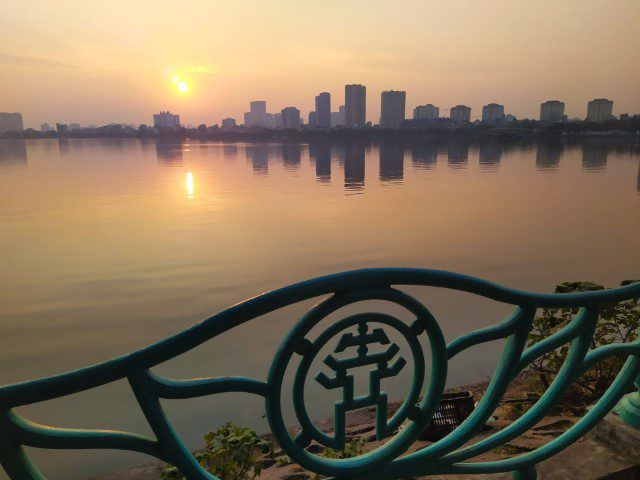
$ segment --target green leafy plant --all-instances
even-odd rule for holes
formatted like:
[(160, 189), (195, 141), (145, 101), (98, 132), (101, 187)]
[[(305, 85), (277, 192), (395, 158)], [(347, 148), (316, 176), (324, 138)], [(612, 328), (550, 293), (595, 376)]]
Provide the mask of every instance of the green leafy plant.
[(362, 455), (364, 451), (365, 440), (361, 438), (357, 437), (350, 440), (345, 444), (345, 448), (342, 450), (336, 450), (329, 448), (325, 449), (323, 456), (327, 458), (342, 459), (351, 458)]
[[(237, 426), (227, 422), (216, 430), (205, 435), (206, 445), (204, 449), (195, 453), (195, 457), (202, 467), (222, 480), (251, 480), (259, 476), (264, 466), (265, 459), (274, 457), (272, 444), (257, 435), (255, 431), (249, 428)], [(176, 467), (170, 466), (162, 470), (159, 478), (163, 480), (181, 480), (185, 478)]]
[[(602, 305), (591, 347), (593, 349), (606, 344), (631, 342), (637, 340), (640, 326), (640, 299), (633, 299), (624, 302)], [(620, 370), (627, 357), (611, 356), (600, 362), (583, 374), (572, 387), (566, 400), (573, 404), (577, 400), (583, 403), (599, 398), (606, 390)], [(542, 316), (534, 320), (528, 342), (529, 346), (539, 342), (566, 326), (575, 316), (577, 309), (564, 308), (560, 309), (544, 309)], [(566, 344), (531, 363), (530, 370), (536, 374), (539, 388), (546, 390), (557, 374), (565, 361), (570, 345)], [(569, 293), (602, 290), (606, 288), (592, 282), (565, 282), (556, 287), (556, 293)], [(633, 283), (633, 281), (624, 281), (622, 285)]]

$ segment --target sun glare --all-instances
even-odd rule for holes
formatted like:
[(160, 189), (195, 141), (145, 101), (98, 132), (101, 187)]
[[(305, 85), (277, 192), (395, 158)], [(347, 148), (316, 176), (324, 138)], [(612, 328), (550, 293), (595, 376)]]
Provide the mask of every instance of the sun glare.
[(177, 83), (177, 87), (180, 92), (187, 92), (189, 89), (189, 85), (184, 81), (180, 81)]

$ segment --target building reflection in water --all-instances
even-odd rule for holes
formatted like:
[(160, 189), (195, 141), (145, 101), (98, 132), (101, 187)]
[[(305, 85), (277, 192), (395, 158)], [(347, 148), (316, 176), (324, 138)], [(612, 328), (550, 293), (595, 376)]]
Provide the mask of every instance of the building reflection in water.
[(358, 142), (354, 142), (344, 145), (344, 185), (346, 190), (357, 191), (364, 189), (365, 173), (365, 147), (364, 143)]
[(637, 192), (640, 193), (640, 161), (639, 164), (637, 179)]
[(609, 147), (606, 143), (595, 141), (587, 141), (582, 146), (583, 151), (582, 160), (582, 168), (587, 171), (594, 172), (603, 172), (606, 168), (608, 157)]
[(268, 145), (253, 144), (255, 145), (247, 145), (245, 149), (246, 158), (252, 165), (254, 175), (268, 175), (269, 157), (270, 152)]
[(59, 153), (61, 156), (65, 156), (69, 155), (70, 151), (70, 146), (69, 139), (65, 138), (59, 138), (58, 141), (58, 147)]
[(310, 143), (309, 148), (309, 157), (311, 162), (315, 164), (315, 169), (317, 180), (324, 183), (330, 182), (331, 176), (331, 147), (329, 143), (325, 142), (319, 142), (315, 143)]
[(25, 140), (19, 139), (4, 139), (0, 141), (0, 165), (4, 166), (23, 165), (27, 164), (27, 152)]
[(298, 143), (286, 143), (282, 145), (282, 155), (284, 167), (288, 169), (292, 169), (299, 168), (301, 163), (302, 149), (302, 145)]
[(380, 170), (379, 177), (381, 181), (388, 182), (400, 182), (403, 180), (404, 166), (404, 148), (398, 142), (383, 142), (379, 145), (380, 165)]
[(536, 156), (536, 169), (540, 171), (553, 171), (558, 169), (560, 161), (564, 148), (562, 143), (558, 141), (545, 141), (537, 143)]
[(414, 143), (410, 148), (413, 167), (418, 170), (431, 170), (435, 168), (437, 164), (438, 145), (433, 143)]
[(479, 161), (480, 171), (485, 172), (497, 172), (499, 168), (503, 151), (503, 144), (493, 141), (487, 141), (485, 142), (481, 142), (479, 146)]
[(453, 169), (460, 170), (467, 168), (469, 149), (469, 145), (464, 140), (456, 142), (455, 141), (448, 144), (447, 155), (448, 153), (448, 166)]
[(158, 163), (168, 164), (172, 163), (181, 162), (183, 158), (183, 145), (174, 141), (170, 141), (156, 140), (156, 154)]
[(222, 146), (223, 156), (226, 159), (235, 160), (237, 157), (238, 153), (238, 149), (237, 145), (233, 144), (226, 144)]

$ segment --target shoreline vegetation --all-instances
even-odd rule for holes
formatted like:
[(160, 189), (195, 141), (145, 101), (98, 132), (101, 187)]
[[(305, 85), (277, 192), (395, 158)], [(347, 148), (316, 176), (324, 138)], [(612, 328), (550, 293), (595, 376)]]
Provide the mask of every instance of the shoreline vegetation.
[(496, 125), (477, 123), (454, 125), (447, 121), (424, 124), (410, 125), (395, 129), (372, 126), (353, 128), (337, 127), (329, 129), (323, 129), (305, 126), (301, 129), (275, 129), (236, 127), (232, 129), (222, 129), (217, 125), (211, 126), (201, 125), (196, 128), (181, 127), (174, 130), (160, 130), (143, 124), (138, 126), (115, 124), (92, 128), (81, 128), (60, 134), (53, 130), (44, 132), (32, 129), (1, 134), (0, 138), (19, 139), (134, 138), (157, 138), (171, 140), (199, 139), (237, 142), (266, 141), (299, 141), (331, 139), (340, 140), (359, 139), (363, 140), (436, 138), (495, 139), (539, 138), (630, 137), (636, 139), (640, 138), (640, 117), (633, 117), (627, 120), (611, 120), (598, 123), (582, 121), (549, 124), (533, 120), (524, 120)]

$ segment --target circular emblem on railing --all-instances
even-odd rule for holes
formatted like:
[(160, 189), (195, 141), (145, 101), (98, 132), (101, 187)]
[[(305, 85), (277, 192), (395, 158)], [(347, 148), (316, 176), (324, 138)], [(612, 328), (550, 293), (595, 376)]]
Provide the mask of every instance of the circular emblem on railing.
[[(442, 333), (434, 317), (421, 303), (402, 292), (388, 288), (334, 295), (315, 307), (301, 319), (280, 347), (272, 364), (268, 380), (270, 392), (266, 400), (267, 415), (274, 435), (285, 452), (295, 461), (309, 470), (326, 475), (340, 476), (365, 474), (388, 463), (407, 449), (418, 437), (433, 414), (444, 389), (447, 368), (446, 347)], [(392, 436), (386, 443), (372, 451), (358, 457), (347, 459), (329, 459), (309, 452), (306, 448), (313, 441), (332, 449), (342, 450), (346, 444), (346, 413), (365, 407), (374, 407), (376, 411), (376, 435), (379, 440)], [(327, 344), (336, 346), (324, 360), (322, 370), (313, 378), (323, 389), (341, 391), (341, 400), (334, 404), (334, 433), (330, 435), (320, 430), (312, 421), (305, 402), (305, 383), (314, 360)], [(306, 337), (316, 325), (330, 314), (347, 305), (367, 300), (385, 300), (400, 305), (413, 314), (416, 318), (409, 324), (384, 313), (362, 313), (349, 316), (334, 323), (312, 340)], [(387, 420), (387, 396), (381, 389), (381, 380), (395, 376), (408, 369), (413, 366), (413, 378), (408, 394), (394, 415)], [(282, 387), (285, 373), (294, 356), (300, 357), (294, 379), (292, 393), (294, 409), (302, 429), (293, 437), (284, 424), (282, 408)], [(354, 377), (351, 369), (369, 367), (369, 393), (359, 396), (354, 395)], [(420, 401), (425, 381), (425, 361), (420, 335), (428, 336), (431, 353), (431, 370), (427, 389)], [(393, 333), (402, 337), (409, 346), (411, 363), (407, 361), (397, 344), (390, 341)], [(408, 424), (397, 434), (398, 427), (407, 420)]]

